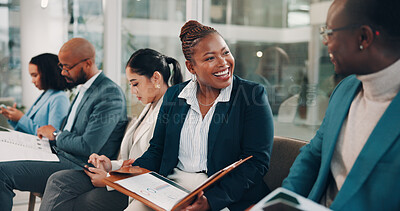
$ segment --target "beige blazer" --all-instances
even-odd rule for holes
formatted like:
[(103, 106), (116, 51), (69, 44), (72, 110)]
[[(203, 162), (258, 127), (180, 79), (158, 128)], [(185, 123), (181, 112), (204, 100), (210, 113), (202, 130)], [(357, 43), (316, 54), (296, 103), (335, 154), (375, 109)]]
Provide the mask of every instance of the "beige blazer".
[[(129, 124), (128, 128), (124, 136), (121, 144), (120, 151), (119, 160), (115, 160), (111, 161), (112, 165), (112, 170), (119, 169), (122, 165), (122, 161), (130, 159), (135, 159), (139, 157), (146, 151), (149, 146), (149, 142), (153, 136), (154, 131), (158, 114), (163, 100), (163, 96), (157, 103), (152, 111), (150, 111), (151, 104), (147, 104), (140, 114), (136, 121), (132, 124)], [(137, 135), (133, 138), (134, 135), (140, 124), (141, 125), (140, 130), (136, 133)], [(142, 120), (147, 116), (147, 117), (143, 122)]]

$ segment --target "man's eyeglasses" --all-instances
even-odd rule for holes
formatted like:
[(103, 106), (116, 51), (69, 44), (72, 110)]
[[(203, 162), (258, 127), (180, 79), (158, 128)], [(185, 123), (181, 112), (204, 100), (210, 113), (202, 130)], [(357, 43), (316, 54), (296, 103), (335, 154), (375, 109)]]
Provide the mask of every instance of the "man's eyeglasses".
[(91, 58), (88, 58), (81, 60), (75, 64), (71, 66), (59, 63), (58, 62), (58, 66), (62, 72), (63, 69), (64, 70), (65, 70), (68, 74), (70, 70), (71, 70), (76, 66), (82, 62), (89, 60)]
[(320, 35), (322, 36), (323, 40), (323, 41), (327, 42), (329, 40), (329, 36), (333, 34), (333, 32), (337, 31), (353, 29), (361, 26), (361, 24), (351, 24), (353, 25), (348, 25), (346, 26), (333, 29), (328, 29), (327, 26), (322, 26), (320, 29)]

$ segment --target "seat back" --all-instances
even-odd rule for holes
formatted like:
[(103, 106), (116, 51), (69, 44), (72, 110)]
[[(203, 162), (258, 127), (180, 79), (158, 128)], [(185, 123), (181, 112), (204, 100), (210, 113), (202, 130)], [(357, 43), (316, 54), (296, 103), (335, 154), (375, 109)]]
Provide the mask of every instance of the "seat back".
[(308, 142), (296, 139), (285, 137), (275, 136), (273, 146), (272, 152), (270, 160), (270, 167), (267, 173), (264, 177), (264, 181), (268, 186), (271, 191), (281, 186), (283, 180), (288, 176), (290, 168), (300, 151), (299, 150), (301, 147), (308, 143)]

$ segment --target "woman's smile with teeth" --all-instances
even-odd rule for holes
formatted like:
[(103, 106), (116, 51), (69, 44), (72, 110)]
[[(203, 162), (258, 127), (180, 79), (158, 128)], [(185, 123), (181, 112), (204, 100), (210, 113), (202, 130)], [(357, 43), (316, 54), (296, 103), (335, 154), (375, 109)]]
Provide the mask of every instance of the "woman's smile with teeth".
[(213, 75), (218, 76), (224, 75), (229, 73), (229, 69), (226, 69), (226, 70), (219, 72), (213, 74)]

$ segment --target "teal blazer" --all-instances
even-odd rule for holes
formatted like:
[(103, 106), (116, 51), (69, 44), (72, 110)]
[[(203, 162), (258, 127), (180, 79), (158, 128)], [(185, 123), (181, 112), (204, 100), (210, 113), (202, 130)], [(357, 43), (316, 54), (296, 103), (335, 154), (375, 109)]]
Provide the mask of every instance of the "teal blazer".
[[(360, 153), (346, 179), (341, 189), (336, 196), (330, 208), (334, 210), (400, 210), (400, 103), (400, 94), (397, 94), (377, 124)], [(333, 93), (322, 124), (315, 136), (307, 145), (302, 148), (300, 153), (290, 170), (289, 176), (283, 181), (283, 187), (305, 196), (314, 201), (319, 202), (325, 193), (327, 186), (332, 178), (330, 167), (332, 157), (343, 122), (348, 114), (350, 106), (354, 98), (361, 89), (361, 82), (353, 75), (343, 80), (338, 86)]]
[(27, 112), (19, 121), (9, 121), (10, 124), (15, 130), (34, 135), (38, 134), (37, 133), (37, 129), (42, 126), (49, 125), (59, 129), (64, 119), (67, 114), (70, 103), (65, 92), (56, 90), (49, 89), (41, 94), (30, 109)]
[[(208, 176), (238, 160), (253, 154), (253, 157), (224, 177), (204, 193), (207, 198), (212, 210), (219, 210), (227, 206), (231, 210), (243, 210), (254, 204), (269, 192), (263, 178), (268, 169), (273, 140), (273, 118), (264, 87), (258, 84), (244, 80), (234, 76), (231, 97), (229, 102), (218, 102), (210, 126), (208, 144), (207, 162)], [(157, 119), (156, 128), (149, 148), (142, 157), (138, 158), (133, 165), (137, 165), (159, 173), (164, 176), (170, 175), (178, 163), (179, 146), (181, 130), (190, 106), (186, 103), (185, 99), (178, 98), (179, 94), (188, 82), (169, 88), (164, 96), (164, 100)]]
[[(126, 104), (125, 97), (120, 87), (104, 75), (104, 72), (100, 74), (86, 92), (77, 108), (75, 118), (72, 126), (71, 131), (63, 131), (57, 138), (56, 144), (59, 149), (67, 153), (66, 156), (77, 158), (86, 163), (89, 157), (93, 152), (101, 155), (105, 155), (111, 159), (116, 159), (118, 155), (119, 149), (127, 122)], [(67, 117), (65, 119), (62, 128), (65, 126)], [(70, 105), (69, 113), (72, 107)]]

